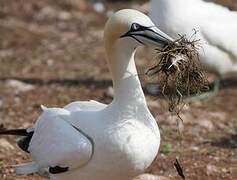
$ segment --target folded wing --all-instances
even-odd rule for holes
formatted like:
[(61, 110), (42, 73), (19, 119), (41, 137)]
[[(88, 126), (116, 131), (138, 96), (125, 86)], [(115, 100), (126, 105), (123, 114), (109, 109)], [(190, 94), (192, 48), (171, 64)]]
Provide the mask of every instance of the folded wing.
[(103, 109), (108, 105), (92, 100), (88, 101), (76, 101), (69, 104), (64, 107), (64, 109), (65, 109), (72, 112), (73, 111), (98, 111)]
[(69, 170), (82, 167), (92, 158), (93, 152), (93, 140), (84, 132), (77, 127), (73, 127), (67, 120), (70, 116), (70, 112), (64, 109), (58, 108), (46, 108), (42, 114), (39, 118), (35, 126), (34, 134), (31, 141), (28, 149), (30, 152), (34, 161), (38, 164), (40, 168), (57, 167), (65, 168)]

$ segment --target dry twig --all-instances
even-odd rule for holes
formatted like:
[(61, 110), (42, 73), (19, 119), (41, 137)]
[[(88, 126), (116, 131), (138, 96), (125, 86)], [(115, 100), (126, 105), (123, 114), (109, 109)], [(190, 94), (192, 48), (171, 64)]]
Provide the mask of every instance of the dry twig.
[(163, 49), (157, 49), (158, 53), (158, 63), (154, 66), (148, 70), (146, 74), (150, 76), (154, 76), (157, 75), (160, 85), (161, 83), (162, 91), (163, 95), (168, 99), (169, 103), (169, 111), (179, 113), (180, 109), (179, 106), (183, 101), (183, 94), (188, 96), (193, 94), (197, 94), (202, 92), (208, 90), (208, 84), (207, 77), (204, 75), (203, 70), (199, 62), (198, 50), (201, 46), (200, 45), (199, 40), (191, 40), (193, 36), (188, 40), (185, 36), (181, 36), (173, 43), (168, 45)]

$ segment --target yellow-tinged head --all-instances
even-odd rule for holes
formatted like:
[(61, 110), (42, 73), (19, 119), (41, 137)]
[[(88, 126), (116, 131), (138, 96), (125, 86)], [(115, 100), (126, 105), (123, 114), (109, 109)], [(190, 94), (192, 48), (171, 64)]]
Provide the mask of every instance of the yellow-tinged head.
[(119, 41), (126, 41), (125, 44), (130, 44), (131, 48), (135, 48), (140, 45), (146, 45), (150, 46), (163, 47), (169, 43), (173, 42), (173, 39), (158, 29), (151, 20), (148, 16), (136, 10), (130, 9), (124, 9), (117, 12), (113, 15), (110, 18), (107, 22), (105, 28), (104, 36), (105, 40), (105, 45), (106, 49), (110, 49), (112, 47)]

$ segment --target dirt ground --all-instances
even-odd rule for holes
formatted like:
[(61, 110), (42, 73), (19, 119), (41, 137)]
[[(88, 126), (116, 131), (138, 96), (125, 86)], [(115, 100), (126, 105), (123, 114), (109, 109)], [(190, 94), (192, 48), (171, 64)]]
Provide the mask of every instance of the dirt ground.
[[(104, 1), (104, 12), (92, 3), (85, 1), (76, 2), (76, 0), (61, 0), (57, 1), (51, 0), (0, 0), (0, 126), (6, 128), (22, 128), (29, 127), (34, 123), (41, 111), (39, 106), (43, 104), (49, 107), (62, 106), (72, 101), (94, 99), (108, 104), (112, 100), (110, 90), (111, 86), (110, 75), (106, 66), (103, 45), (103, 28), (108, 14), (117, 9), (125, 7), (139, 8), (139, 4), (143, 4), (146, 1)], [(177, 117), (170, 115), (167, 110), (167, 104), (164, 99), (146, 95), (149, 106), (158, 123), (161, 130), (161, 147), (157, 158), (148, 172), (176, 179), (180, 179), (173, 165), (176, 157), (181, 162), (186, 178), (192, 180), (237, 180), (237, 174), (237, 84), (233, 83), (229, 84), (224, 83), (217, 97), (207, 101), (194, 101), (186, 105), (181, 114), (184, 123), (177, 123)], [(36, 175), (24, 176), (16, 176), (12, 167), (15, 164), (29, 161), (30, 157), (17, 148), (15, 144), (15, 137), (5, 137), (0, 137), (0, 179), (15, 180), (44, 179)], [(144, 49), (140, 49), (136, 61), (143, 86), (150, 80), (142, 74), (152, 65), (151, 54), (144, 56)], [(216, 0), (232, 9), (237, 9), (237, 4), (235, 0)]]

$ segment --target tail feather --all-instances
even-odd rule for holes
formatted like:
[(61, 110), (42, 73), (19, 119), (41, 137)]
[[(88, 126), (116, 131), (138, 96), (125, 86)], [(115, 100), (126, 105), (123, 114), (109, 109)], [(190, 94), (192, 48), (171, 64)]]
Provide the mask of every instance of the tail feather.
[(31, 139), (34, 133), (34, 131), (33, 130), (29, 128), (30, 129), (20, 129), (4, 130), (0, 130), (0, 135), (11, 135), (24, 136), (20, 138), (17, 142), (18, 147), (19, 147), (24, 151), (28, 153), (29, 153), (28, 149), (30, 144)]
[(28, 149), (29, 148), (32, 137), (33, 136), (29, 136), (27, 137), (23, 137), (18, 139), (17, 143), (18, 147), (22, 149), (24, 151), (28, 153), (30, 153)]
[(0, 135), (11, 135), (26, 136), (32, 136), (33, 134), (33, 132), (28, 132), (27, 129), (14, 129), (10, 130), (0, 130)]
[(40, 169), (38, 165), (34, 162), (30, 162), (26, 163), (17, 165), (14, 166), (16, 174), (20, 175), (24, 175), (28, 174), (37, 173), (39, 170)]
[(47, 169), (39, 169), (37, 173), (39, 175), (48, 179), (50, 178), (50, 175)]
[(44, 168), (40, 168), (35, 162), (30, 162), (26, 163), (17, 165), (14, 166), (16, 174), (19, 175), (24, 175), (36, 173), (41, 176), (47, 178), (49, 178), (49, 174), (48, 170)]

